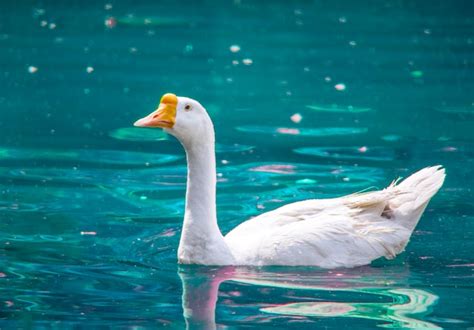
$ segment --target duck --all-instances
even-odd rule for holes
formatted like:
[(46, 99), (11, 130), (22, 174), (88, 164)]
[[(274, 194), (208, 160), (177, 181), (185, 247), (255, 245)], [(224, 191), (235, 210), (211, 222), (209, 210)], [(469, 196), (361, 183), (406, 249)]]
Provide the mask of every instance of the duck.
[(195, 264), (213, 266), (314, 266), (322, 268), (350, 268), (369, 264), (379, 258), (393, 259), (404, 250), (418, 222), (430, 200), (442, 186), (445, 178), (445, 169), (440, 165), (426, 167), (403, 180), (397, 179), (382, 190), (357, 193), (329, 199), (309, 199), (291, 203), (259, 215), (241, 223), (224, 236), (219, 228), (216, 213), (216, 166), (214, 125), (206, 109), (196, 100), (166, 92), (162, 97), (157, 109), (134, 123), (135, 127), (159, 128), (176, 137), (185, 149), (187, 165), (187, 178), (184, 217), (177, 254), (178, 264)]

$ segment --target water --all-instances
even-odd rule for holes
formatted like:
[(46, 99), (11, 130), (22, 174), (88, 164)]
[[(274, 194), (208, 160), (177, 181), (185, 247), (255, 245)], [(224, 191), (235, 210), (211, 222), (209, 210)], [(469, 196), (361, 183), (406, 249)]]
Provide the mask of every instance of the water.
[[(389, 1), (368, 3), (308, 1), (284, 2), (219, 1), (187, 2), (89, 2), (70, 4), (2, 1), (0, 5), (0, 252), (1, 328), (96, 326), (181, 328), (192, 327), (324, 328), (384, 327), (441, 328), (473, 326), (474, 212), (472, 201), (474, 146), (473, 52), (474, 34), (473, 4), (469, 1)], [(378, 260), (369, 266), (346, 270), (325, 270), (301, 267), (237, 268), (177, 267), (176, 254), (183, 212), (186, 173), (184, 154), (178, 142), (159, 131), (131, 128), (132, 122), (152, 111), (165, 91), (192, 97), (204, 103), (216, 124), (218, 171), (218, 215), (223, 233), (250, 217), (296, 200), (337, 196), (369, 188), (382, 188), (394, 179), (428, 165), (443, 164), (447, 170), (446, 184), (429, 205), (404, 254), (392, 261)]]

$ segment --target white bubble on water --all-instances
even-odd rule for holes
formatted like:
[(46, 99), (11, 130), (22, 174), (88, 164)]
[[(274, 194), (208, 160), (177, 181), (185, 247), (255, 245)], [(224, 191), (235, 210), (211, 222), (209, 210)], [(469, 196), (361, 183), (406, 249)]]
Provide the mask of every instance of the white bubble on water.
[(232, 45), (229, 48), (232, 53), (236, 53), (240, 51), (241, 49), (239, 45), (234, 45), (236, 44)]

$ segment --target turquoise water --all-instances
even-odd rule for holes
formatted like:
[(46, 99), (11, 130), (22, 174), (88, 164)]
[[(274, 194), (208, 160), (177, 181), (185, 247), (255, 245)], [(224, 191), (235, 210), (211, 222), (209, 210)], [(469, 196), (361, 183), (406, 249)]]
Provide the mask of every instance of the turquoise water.
[[(0, 328), (99, 326), (139, 329), (143, 327), (192, 328), (335, 328), (402, 327), (411, 328), (464, 328), (473, 327), (474, 211), (472, 200), (474, 153), (474, 7), (471, 1), (395, 1), (373, 2), (330, 1), (261, 2), (241, 1), (162, 2), (132, 1), (66, 3), (0, 2), (0, 291)], [(152, 111), (165, 91), (196, 98), (208, 109), (215, 123), (217, 138), (219, 224), (225, 233), (247, 218), (299, 199), (332, 197), (370, 188), (382, 188), (394, 179), (429, 165), (442, 164), (448, 169), (445, 185), (430, 203), (406, 250), (395, 261), (379, 260), (367, 267), (331, 271), (305, 267), (225, 268), (177, 266), (176, 255), (183, 213), (186, 168), (184, 152), (178, 142), (159, 131), (132, 128), (132, 122)]]

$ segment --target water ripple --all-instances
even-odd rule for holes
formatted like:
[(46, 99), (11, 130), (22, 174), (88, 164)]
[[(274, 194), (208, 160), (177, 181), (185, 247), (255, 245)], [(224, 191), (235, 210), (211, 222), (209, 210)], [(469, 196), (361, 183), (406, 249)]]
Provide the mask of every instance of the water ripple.
[(308, 137), (320, 137), (331, 136), (352, 135), (363, 134), (368, 132), (368, 128), (362, 127), (334, 127), (314, 128), (294, 127), (290, 128), (286, 127), (258, 126), (254, 125), (249, 125), (243, 126), (236, 127), (237, 130), (242, 132), (249, 133), (254, 133), (270, 135), (294, 135)]

